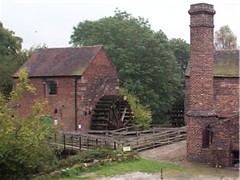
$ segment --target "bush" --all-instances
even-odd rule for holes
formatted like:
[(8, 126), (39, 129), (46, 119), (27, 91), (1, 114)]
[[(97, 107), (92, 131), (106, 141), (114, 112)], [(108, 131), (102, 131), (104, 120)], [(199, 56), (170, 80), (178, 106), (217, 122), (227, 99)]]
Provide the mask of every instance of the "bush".
[(149, 127), (149, 123), (151, 122), (152, 118), (152, 114), (150, 108), (147, 106), (141, 105), (139, 102), (138, 98), (134, 96), (134, 95), (130, 93), (125, 89), (121, 88), (120, 90), (120, 94), (124, 96), (127, 96), (128, 100), (129, 103), (132, 111), (133, 111), (134, 117), (135, 122), (138, 128), (139, 127), (141, 129), (148, 129)]
[(80, 162), (91, 162), (97, 159), (102, 159), (106, 158), (111, 157), (113, 152), (112, 153), (112, 149), (107, 146), (100, 146), (96, 148), (96, 149), (88, 151), (82, 152), (81, 151), (78, 155)]
[(0, 94), (0, 126), (1, 124), (0, 133), (0, 179), (28, 179), (33, 174), (38, 172), (43, 171), (56, 162), (56, 158), (54, 150), (50, 146), (47, 141), (49, 136), (49, 132), (40, 121), (40, 117), (42, 114), (44, 106), (46, 102), (44, 100), (36, 102), (32, 112), (30, 112), (28, 116), (24, 118), (18, 117), (17, 115), (13, 116), (14, 113), (12, 109), (9, 105), (21, 95), (25, 89), (30, 91), (34, 91), (34, 89), (28, 82), (27, 75), (27, 71), (22, 71), (19, 75), (20, 79), (20, 83), (16, 84), (14, 91), (12, 91), (10, 99), (7, 99), (4, 95)]

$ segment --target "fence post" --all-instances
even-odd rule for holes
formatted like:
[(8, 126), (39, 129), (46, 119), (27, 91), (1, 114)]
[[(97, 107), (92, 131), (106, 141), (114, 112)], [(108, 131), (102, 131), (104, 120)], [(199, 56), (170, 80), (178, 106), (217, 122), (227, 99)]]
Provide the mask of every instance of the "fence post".
[(137, 135), (137, 152), (138, 150), (138, 146), (139, 144), (138, 139), (139, 139)]
[(55, 132), (54, 135), (54, 142), (57, 143), (57, 136)]
[(114, 150), (116, 150), (116, 141), (114, 141)]
[(81, 151), (81, 135), (79, 138), (79, 148)]
[(66, 139), (65, 134), (63, 134), (63, 138), (64, 148), (64, 152), (66, 152)]
[(98, 138), (96, 138), (96, 146), (98, 146)]
[(71, 136), (71, 147), (73, 151), (73, 136)]
[(178, 129), (178, 133), (177, 137), (178, 135), (177, 141), (180, 141), (181, 140), (180, 133), (180, 129)]
[(87, 143), (86, 141), (87, 145), (87, 151), (89, 148), (89, 141), (87, 137)]

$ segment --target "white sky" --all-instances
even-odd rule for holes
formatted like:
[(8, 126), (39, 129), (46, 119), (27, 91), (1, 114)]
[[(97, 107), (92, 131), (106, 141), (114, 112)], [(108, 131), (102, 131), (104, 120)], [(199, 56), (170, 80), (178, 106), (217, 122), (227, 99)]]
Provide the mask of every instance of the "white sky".
[(77, 26), (78, 23), (85, 20), (96, 20), (105, 17), (113, 16), (116, 8), (122, 11), (126, 11), (136, 17), (140, 16), (148, 19), (153, 30), (157, 31), (161, 29), (167, 36), (169, 38), (180, 38), (186, 40), (189, 44), (190, 34), (189, 24), (190, 22), (190, 17), (188, 13), (191, 4), (206, 2), (205, 3), (213, 4), (216, 11), (214, 18), (215, 30), (217, 30), (224, 25), (229, 25), (234, 34), (238, 37), (238, 45), (240, 45), (240, 0), (207, 0), (203, 1), (197, 0), (0, 0), (0, 20), (5, 27), (15, 32), (17, 36), (23, 37), (23, 47), (27, 49), (34, 46), (46, 44), (49, 47), (64, 47), (71, 46), (69, 43), (71, 35), (73, 31), (73, 26)]

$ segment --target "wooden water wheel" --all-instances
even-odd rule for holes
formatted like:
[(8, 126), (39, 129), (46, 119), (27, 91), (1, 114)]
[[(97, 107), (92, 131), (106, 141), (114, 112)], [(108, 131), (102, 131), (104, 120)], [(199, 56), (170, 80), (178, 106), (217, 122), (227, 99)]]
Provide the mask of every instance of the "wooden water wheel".
[(123, 127), (132, 125), (133, 123), (133, 114), (129, 105), (128, 101), (121, 96), (113, 95), (104, 95), (106, 96), (101, 97), (97, 103), (93, 111), (92, 117), (91, 118), (91, 122), (90, 129), (93, 130), (111, 130), (118, 129)]

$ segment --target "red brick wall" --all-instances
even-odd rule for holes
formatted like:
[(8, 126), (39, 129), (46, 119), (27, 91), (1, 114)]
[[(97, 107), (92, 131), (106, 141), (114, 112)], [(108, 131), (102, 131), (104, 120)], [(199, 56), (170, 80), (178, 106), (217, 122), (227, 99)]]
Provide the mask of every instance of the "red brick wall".
[(190, 67), (190, 76), (186, 83), (186, 99), (185, 104), (187, 105), (187, 109), (185, 119), (187, 127), (187, 158), (192, 160), (203, 161), (203, 162), (207, 160), (209, 155), (209, 150), (203, 151), (203, 140), (204, 132), (208, 123), (215, 120), (213, 109), (213, 57), (214, 53), (213, 36), (213, 16), (215, 12), (212, 5), (201, 3), (192, 5), (189, 11), (190, 17), (190, 41), (191, 45), (190, 58), (189, 69)]
[(215, 79), (214, 77), (214, 109), (216, 113), (217, 113), (219, 117), (228, 117), (239, 112), (239, 78), (216, 77)]
[(187, 123), (187, 158), (190, 160), (196, 160), (200, 162), (207, 162), (210, 154), (209, 153), (209, 149), (207, 148), (204, 149), (202, 146), (203, 146), (203, 134), (206, 129), (206, 126), (211, 122), (215, 120), (215, 118), (213, 117), (207, 117), (209, 118), (203, 117), (188, 117), (187, 120), (186, 125)]
[(214, 125), (213, 126), (212, 128), (214, 132), (214, 136), (212, 146), (213, 146), (217, 147), (219, 141), (220, 142), (221, 142), (221, 140), (228, 139), (229, 144), (230, 143), (232, 151), (233, 150), (239, 150), (239, 116), (235, 116), (233, 119), (229, 120), (228, 119), (228, 118), (221, 121), (220, 121)]
[(213, 139), (211, 145), (210, 143), (210, 148), (212, 152), (211, 155), (211, 161), (213, 165), (218, 163), (219, 164), (223, 166), (231, 166), (232, 164), (232, 151), (234, 150), (238, 150), (239, 152), (239, 116), (235, 116), (235, 117), (222, 120), (220, 120), (212, 126), (213, 135)]
[[(76, 77), (67, 77), (41, 78), (30, 78), (30, 82), (37, 90), (35, 95), (29, 93), (25, 93), (22, 99), (14, 103), (15, 105), (20, 103), (20, 107), (15, 108), (17, 113), (21, 116), (26, 116), (31, 110), (35, 100), (41, 98), (47, 98), (48, 102), (46, 109), (46, 113), (54, 118), (59, 120), (62, 130), (76, 130), (74, 129), (85, 131), (89, 129), (90, 122), (91, 112), (94, 106), (98, 99), (104, 95), (108, 95), (112, 94), (117, 95), (119, 94), (119, 77), (117, 73), (108, 58), (103, 48), (102, 48), (95, 58), (84, 73), (81, 78), (77, 80), (77, 94), (76, 92), (77, 100), (77, 119), (75, 119), (75, 81)], [(55, 81), (57, 84), (57, 95), (46, 96), (45, 87), (46, 81)], [(78, 129), (78, 125), (82, 125), (81, 129)]]
[[(191, 9), (189, 11), (191, 18), (191, 47), (190, 62), (189, 66), (190, 70), (190, 77), (186, 77), (185, 86), (185, 119), (187, 127), (187, 158), (201, 162), (206, 162), (219, 163), (226, 166), (229, 166), (231, 161), (231, 150), (239, 150), (239, 127), (238, 120), (230, 121), (223, 124), (219, 123), (220, 119), (216, 118), (216, 114), (220, 117), (226, 117), (239, 113), (239, 78), (217, 77), (213, 78), (213, 59), (214, 55), (213, 36), (213, 16), (215, 12), (212, 5), (201, 3), (199, 4), (191, 5)], [(209, 138), (209, 125), (213, 125), (213, 130), (212, 143)]]
[[(192, 5), (189, 11), (190, 17), (190, 40), (191, 44), (190, 59), (190, 68), (189, 91), (189, 106), (191, 110), (196, 111), (207, 111), (212, 110), (213, 106), (212, 100), (213, 96), (213, 57), (214, 53), (213, 36), (213, 16), (214, 14), (212, 5), (196, 4), (197, 5)], [(205, 11), (202, 11), (203, 7)]]
[[(239, 111), (239, 78), (233, 77), (214, 77), (214, 87), (213, 102), (214, 110), (220, 118), (221, 117), (228, 117), (232, 115), (237, 114)], [(185, 77), (185, 100), (184, 105), (185, 111), (186, 113), (189, 109), (189, 77)]]
[(117, 73), (113, 67), (110, 61), (107, 60), (107, 56), (103, 48), (100, 51), (84, 73), (81, 78), (78, 82), (78, 123), (82, 126), (81, 130), (88, 130), (89, 128), (90, 122), (91, 112), (99, 98), (105, 95), (119, 95), (119, 77)]
[[(25, 93), (22, 99), (16, 103), (20, 104), (20, 107), (16, 109), (19, 112), (20, 116), (26, 116), (31, 110), (35, 100), (42, 98), (46, 98), (48, 102), (45, 113), (53, 117), (53, 119), (58, 119), (60, 124), (62, 125), (62, 129), (66, 130), (71, 129), (73, 128), (74, 116), (74, 78), (32, 78), (31, 77), (30, 82), (36, 89), (36, 95), (30, 94), (32, 93)], [(55, 81), (57, 84), (57, 95), (46, 96), (45, 87), (45, 85), (46, 81)]]

